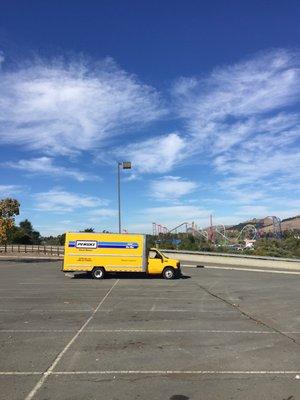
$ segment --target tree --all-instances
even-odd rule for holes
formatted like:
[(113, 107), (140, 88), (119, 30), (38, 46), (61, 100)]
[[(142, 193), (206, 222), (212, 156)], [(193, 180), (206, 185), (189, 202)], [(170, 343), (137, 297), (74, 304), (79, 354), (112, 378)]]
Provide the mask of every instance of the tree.
[(90, 227), (92, 228), (86, 228), (83, 230), (79, 232), (93, 233), (94, 233), (94, 228)]
[(56, 245), (54, 246), (60, 245), (64, 245), (65, 243), (65, 238), (66, 234), (64, 232), (63, 234), (55, 236), (42, 237), (41, 239), (42, 244), (47, 245)]
[(40, 244), (41, 242), (40, 232), (34, 230), (31, 222), (27, 219), (24, 220), (19, 223), (19, 227), (15, 227), (11, 235), (10, 239), (12, 243), (25, 244)]
[(64, 234), (58, 235), (59, 246), (60, 245), (65, 245), (65, 243), (66, 233), (62, 233)]
[(0, 201), (0, 243), (6, 244), (8, 240), (8, 236), (10, 231), (12, 230), (14, 226), (15, 216), (19, 215), (19, 211), (20, 203), (15, 199), (10, 198), (6, 198), (1, 200)]
[(24, 219), (26, 220), (20, 222), (19, 225), (20, 229), (26, 234), (31, 235), (33, 231), (33, 227), (31, 222), (27, 219)]

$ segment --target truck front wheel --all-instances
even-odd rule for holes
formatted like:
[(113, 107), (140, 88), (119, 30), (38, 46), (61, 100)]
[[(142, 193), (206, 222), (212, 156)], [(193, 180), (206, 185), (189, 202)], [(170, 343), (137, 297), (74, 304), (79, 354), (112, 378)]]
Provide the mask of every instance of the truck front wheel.
[(105, 271), (103, 267), (97, 267), (92, 270), (92, 277), (95, 279), (103, 279), (105, 275)]
[(171, 267), (166, 267), (163, 271), (163, 273), (162, 274), (164, 279), (166, 279), (170, 280), (175, 278), (175, 272), (173, 268)]

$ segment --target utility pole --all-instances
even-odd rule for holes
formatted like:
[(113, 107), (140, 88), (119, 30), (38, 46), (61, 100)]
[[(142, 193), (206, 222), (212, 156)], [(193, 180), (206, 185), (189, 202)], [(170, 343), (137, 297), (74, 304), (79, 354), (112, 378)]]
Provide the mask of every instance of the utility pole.
[(121, 233), (121, 196), (120, 173), (120, 169), (122, 166), (122, 169), (131, 169), (131, 162), (117, 162), (117, 184), (118, 202), (118, 225), (119, 233)]
[(117, 183), (118, 201), (118, 217), (119, 233), (121, 233), (121, 202), (120, 185), (120, 166), (123, 164), (119, 162), (117, 164), (118, 171), (117, 172)]

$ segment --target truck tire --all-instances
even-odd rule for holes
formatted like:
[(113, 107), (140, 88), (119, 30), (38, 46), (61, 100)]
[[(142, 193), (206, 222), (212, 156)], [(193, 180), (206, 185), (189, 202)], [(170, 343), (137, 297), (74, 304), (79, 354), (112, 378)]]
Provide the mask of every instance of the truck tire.
[(175, 272), (174, 268), (170, 267), (166, 267), (163, 271), (162, 275), (164, 279), (170, 280), (175, 278)]
[(95, 279), (103, 279), (105, 275), (105, 271), (103, 267), (97, 267), (92, 270), (92, 277)]

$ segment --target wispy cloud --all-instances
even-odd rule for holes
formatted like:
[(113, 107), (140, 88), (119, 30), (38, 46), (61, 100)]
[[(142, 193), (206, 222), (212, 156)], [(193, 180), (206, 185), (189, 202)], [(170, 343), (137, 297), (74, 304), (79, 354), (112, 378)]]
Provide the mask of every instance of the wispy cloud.
[(278, 177), (285, 183), (299, 179), (300, 154), (296, 150), (300, 137), (300, 113), (296, 106), (300, 100), (300, 53), (291, 51), (279, 50), (261, 53), (240, 63), (215, 69), (208, 77), (181, 79), (173, 87), (177, 111), (186, 122), (186, 128), (190, 137), (189, 142), (190, 151), (214, 167), (220, 186), (225, 190), (240, 194), (258, 191), (261, 198), (270, 196), (270, 187), (265, 191), (265, 184), (271, 180), (277, 184)]
[(215, 163), (218, 170), (231, 176), (226, 179), (226, 185), (231, 188), (239, 185), (256, 183), (260, 180), (267, 179), (275, 174), (283, 175), (285, 176), (291, 174), (290, 178), (300, 177), (299, 169), (300, 167), (300, 151), (293, 154), (291, 148), (288, 152), (282, 151), (277, 151), (272, 148), (273, 152), (266, 149), (266, 151), (254, 153), (248, 152), (241, 152), (235, 155), (234, 160), (230, 157), (217, 158)]
[(158, 94), (154, 89), (139, 82), (135, 76), (129, 74), (117, 67), (111, 59), (107, 59), (101, 62), (93, 62), (82, 58), (78, 60), (37, 60), (25, 63), (14, 70), (5, 70), (5, 62), (0, 72), (0, 142), (9, 143), (53, 154), (67, 154), (89, 150), (93, 150), (102, 145), (105, 140), (111, 140), (112, 136), (122, 135), (127, 131), (157, 119), (162, 116), (165, 112)]
[(172, 176), (165, 176), (155, 180), (151, 182), (150, 187), (150, 196), (157, 200), (175, 200), (187, 195), (191, 193), (197, 188), (197, 184), (194, 182), (180, 177)]
[(85, 173), (78, 170), (57, 165), (53, 158), (47, 157), (46, 156), (37, 158), (25, 160), (20, 160), (16, 162), (7, 162), (2, 165), (14, 169), (21, 170), (25, 172), (30, 174), (45, 175), (49, 175), (53, 177), (69, 177), (74, 179), (80, 182), (84, 181), (93, 180), (98, 180), (101, 178), (94, 175)]
[(188, 205), (172, 205), (174, 206), (152, 207), (143, 210), (143, 214), (148, 216), (152, 218), (152, 221), (158, 221), (166, 224), (175, 223), (181, 223), (187, 221), (192, 221), (195, 219), (206, 217), (209, 215), (209, 211), (205, 209), (200, 208), (196, 206)]
[(10, 196), (18, 194), (22, 191), (22, 187), (18, 185), (0, 185), (0, 196)]
[(114, 151), (115, 157), (126, 157), (131, 160), (134, 167), (139, 173), (164, 173), (173, 169), (184, 157), (184, 151), (186, 147), (185, 141), (178, 133), (174, 132), (166, 135), (149, 139), (118, 148)]
[(77, 211), (81, 209), (83, 215), (87, 209), (91, 209), (93, 208), (107, 206), (108, 202), (107, 200), (79, 193), (74, 193), (63, 190), (58, 188), (54, 188), (46, 192), (37, 193), (33, 195), (36, 203), (36, 208), (41, 211), (54, 212), (64, 212), (62, 213)]
[(245, 206), (239, 207), (240, 208), (236, 211), (236, 215), (239, 215), (245, 217), (250, 216), (254, 217), (253, 216), (260, 218), (265, 217), (269, 215), (269, 208), (265, 206), (259, 205), (247, 205), (249, 206)]
[(249, 118), (276, 111), (284, 106), (289, 106), (299, 100), (300, 88), (299, 54), (282, 50), (259, 54), (255, 57), (234, 65), (219, 68), (215, 70), (207, 77), (196, 79), (180, 79), (174, 87), (173, 93), (176, 99), (180, 115), (188, 120), (189, 131), (197, 137), (212, 143), (214, 139), (224, 136), (230, 137), (236, 133), (236, 129), (229, 129), (236, 126), (243, 128), (249, 125)]
[(98, 208), (100, 209), (96, 209), (89, 211), (89, 215), (93, 216), (94, 217), (98, 217), (102, 219), (113, 217), (114, 217), (117, 215), (117, 211), (116, 209), (106, 208)]

